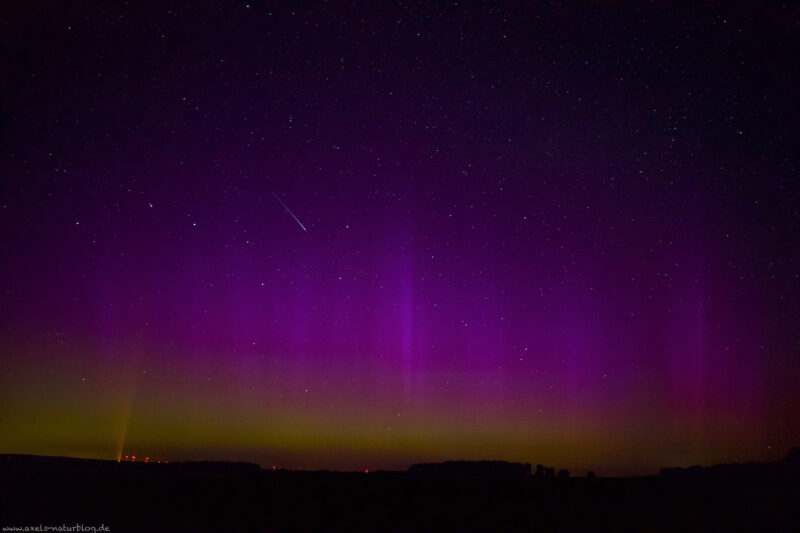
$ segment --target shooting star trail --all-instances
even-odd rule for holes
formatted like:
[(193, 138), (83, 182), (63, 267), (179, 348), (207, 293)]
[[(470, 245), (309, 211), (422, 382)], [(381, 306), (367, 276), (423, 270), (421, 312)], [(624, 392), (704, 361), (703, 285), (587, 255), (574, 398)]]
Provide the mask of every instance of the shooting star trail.
[(292, 217), (300, 226), (304, 231), (307, 231), (307, 229), (294, 214), (278, 196), (274, 191), (273, 195), (276, 199), (282, 206)]

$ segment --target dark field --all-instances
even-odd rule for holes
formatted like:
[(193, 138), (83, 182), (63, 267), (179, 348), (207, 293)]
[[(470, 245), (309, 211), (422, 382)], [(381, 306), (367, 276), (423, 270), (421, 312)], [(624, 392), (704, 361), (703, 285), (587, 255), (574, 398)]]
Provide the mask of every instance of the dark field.
[(662, 471), (659, 476), (632, 478), (569, 478), (481, 474), (471, 479), (469, 471), (455, 480), (451, 472), (394, 472), (356, 473), (265, 471), (251, 464), (209, 463), (144, 464), (21, 456), (0, 456), (0, 526), (81, 526), (85, 528), (108, 526), (110, 531), (231, 531), (605, 531), (800, 531), (800, 469), (790, 461)]

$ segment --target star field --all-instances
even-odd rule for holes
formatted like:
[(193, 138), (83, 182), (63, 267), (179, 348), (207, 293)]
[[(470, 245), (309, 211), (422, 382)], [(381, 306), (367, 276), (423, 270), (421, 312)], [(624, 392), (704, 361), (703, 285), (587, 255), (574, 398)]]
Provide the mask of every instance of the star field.
[(0, 452), (118, 458), (129, 454), (170, 459), (227, 459), (325, 469), (404, 468), (413, 462), (452, 459), (504, 459), (616, 474), (651, 473), (664, 466), (778, 458), (799, 441), (797, 387), (800, 376), (800, 220), (797, 172), (798, 12), (789, 6), (570, 5), (542, 3), (519, 9), (498, 4), (330, 3), (294, 10), (259, 2), (84, 5), (9, 1), (0, 8), (2, 119), (0, 134), (0, 296)]

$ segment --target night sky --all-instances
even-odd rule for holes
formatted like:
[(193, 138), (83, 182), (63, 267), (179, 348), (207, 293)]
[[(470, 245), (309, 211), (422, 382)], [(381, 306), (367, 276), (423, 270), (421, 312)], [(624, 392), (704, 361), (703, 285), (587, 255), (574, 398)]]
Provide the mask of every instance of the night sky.
[(333, 2), (298, 8), (250, 2), (15, 2), (0, 4), (0, 452), (118, 459), (128, 455), (164, 460), (221, 459), (311, 469), (404, 469), (413, 462), (455, 459), (505, 459), (606, 475), (653, 473), (661, 467), (781, 458), (800, 438), (800, 190), (798, 185), (800, 58), (797, 8), (774, 3), (714, 7), (707, 3), (530, 3), (526, 9), (486, 3)]

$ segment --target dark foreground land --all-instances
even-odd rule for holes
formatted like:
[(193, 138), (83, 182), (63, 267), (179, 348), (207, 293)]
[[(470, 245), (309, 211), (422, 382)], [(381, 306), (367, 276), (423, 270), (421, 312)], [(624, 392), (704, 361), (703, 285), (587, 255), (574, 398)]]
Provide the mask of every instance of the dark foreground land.
[(527, 475), (522, 465), (465, 463), (446, 466), (413, 467), (407, 472), (343, 473), (260, 470), (256, 465), (233, 463), (146, 464), (10, 455), (0, 456), (0, 531), (7, 527), (81, 525), (84, 532), (103, 525), (113, 532), (383, 531), (800, 531), (800, 468), (796, 461), (663, 470), (659, 476), (632, 478), (573, 478)]

